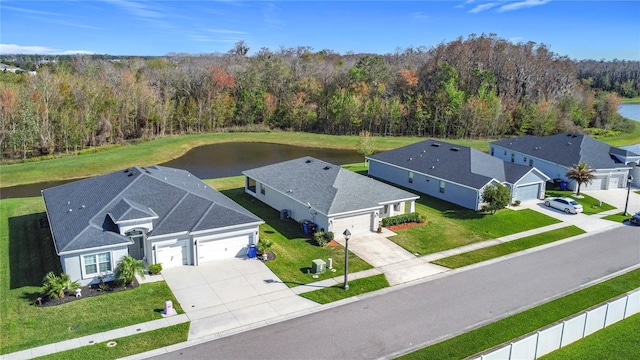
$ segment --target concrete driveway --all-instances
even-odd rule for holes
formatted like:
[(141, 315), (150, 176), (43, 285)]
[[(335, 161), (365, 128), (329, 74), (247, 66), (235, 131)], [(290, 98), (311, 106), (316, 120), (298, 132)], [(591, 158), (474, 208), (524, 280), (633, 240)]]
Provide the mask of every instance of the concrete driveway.
[(627, 189), (623, 189), (597, 190), (583, 190), (581, 192), (601, 201), (609, 204), (617, 208), (620, 212), (624, 211), (625, 205), (627, 198), (627, 194), (629, 195), (628, 210), (629, 213), (634, 213), (640, 210), (640, 195), (635, 193), (639, 189), (632, 187), (630, 192), (628, 193)]
[(191, 321), (189, 339), (218, 336), (222, 333), (254, 326), (262, 326), (286, 315), (299, 315), (308, 313), (308, 310), (320, 305), (298, 296), (259, 260), (244, 258), (235, 258), (227, 260), (216, 261), (199, 266), (184, 266), (162, 270), (162, 275)]
[[(382, 234), (374, 233), (374, 232), (359, 234), (354, 234), (349, 241), (349, 250), (365, 261), (373, 266), (385, 275), (390, 285), (396, 285), (419, 279), (450, 270), (437, 265), (431, 264), (424, 258), (417, 257), (387, 238), (396, 234), (386, 229), (384, 229)], [(335, 239), (342, 245), (346, 245), (344, 239), (339, 236)]]
[(520, 205), (524, 208), (528, 208), (559, 220), (563, 222), (567, 226), (574, 225), (587, 232), (593, 232), (605, 230), (616, 226), (620, 226), (622, 225), (608, 220), (601, 219), (595, 215), (587, 215), (582, 213), (574, 214), (567, 214), (560, 210), (545, 206), (543, 201), (532, 201), (524, 202)]

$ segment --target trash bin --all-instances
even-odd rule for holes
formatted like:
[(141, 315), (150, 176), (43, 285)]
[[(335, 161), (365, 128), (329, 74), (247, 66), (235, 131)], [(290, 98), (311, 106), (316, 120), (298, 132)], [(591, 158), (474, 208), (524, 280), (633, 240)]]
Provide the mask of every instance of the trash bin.
[(307, 221), (303, 221), (302, 224), (303, 230), (305, 234), (309, 234), (308, 222)]
[(560, 184), (560, 189), (563, 191), (567, 190), (567, 183), (568, 185), (567, 181), (561, 181)]
[(251, 244), (246, 255), (250, 258), (255, 258), (257, 255), (257, 249), (256, 245)]

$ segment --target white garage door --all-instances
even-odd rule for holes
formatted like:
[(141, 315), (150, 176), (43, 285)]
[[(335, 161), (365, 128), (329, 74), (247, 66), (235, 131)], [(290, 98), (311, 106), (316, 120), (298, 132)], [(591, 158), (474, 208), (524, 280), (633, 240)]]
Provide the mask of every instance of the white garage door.
[(584, 190), (601, 190), (605, 184), (605, 179), (599, 177), (593, 180), (592, 180), (591, 184), (583, 183), (581, 189)]
[(185, 265), (189, 264), (187, 240), (182, 240), (170, 245), (160, 246), (156, 247), (156, 262), (162, 264), (163, 268), (167, 268)]
[(539, 190), (540, 184), (531, 184), (533, 185), (528, 185), (517, 187), (516, 192), (516, 197), (515, 195), (516, 200), (524, 201), (537, 199), (539, 195)]
[(334, 232), (334, 236), (339, 237), (347, 228), (352, 234), (370, 232), (372, 229), (372, 213), (365, 213), (367, 214), (355, 215), (350, 217), (340, 218), (333, 218), (333, 224), (332, 231)]
[(609, 181), (609, 185), (608, 189), (615, 189), (621, 187), (622, 182), (620, 178), (615, 176), (612, 176)]
[(216, 240), (202, 241), (198, 241), (198, 264), (204, 263), (217, 260), (243, 256), (245, 256), (249, 245), (249, 235), (244, 235), (242, 236)]

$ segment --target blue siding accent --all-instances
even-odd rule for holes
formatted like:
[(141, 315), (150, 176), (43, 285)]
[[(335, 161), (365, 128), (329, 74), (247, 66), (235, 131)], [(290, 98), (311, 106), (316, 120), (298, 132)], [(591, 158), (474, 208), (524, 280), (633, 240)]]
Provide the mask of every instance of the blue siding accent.
[(369, 175), (379, 178), (384, 180), (422, 193), (440, 199), (474, 210), (479, 210), (479, 194), (477, 190), (462, 186), (445, 180), (445, 191), (441, 194), (439, 183), (440, 179), (427, 176), (426, 175), (414, 172), (413, 182), (409, 184), (408, 177), (409, 171), (389, 165), (370, 159), (369, 164)]

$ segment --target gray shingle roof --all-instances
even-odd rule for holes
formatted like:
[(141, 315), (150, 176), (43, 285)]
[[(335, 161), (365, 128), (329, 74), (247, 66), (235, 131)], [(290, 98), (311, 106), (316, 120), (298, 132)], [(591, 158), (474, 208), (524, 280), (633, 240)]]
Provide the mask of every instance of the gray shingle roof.
[(286, 194), (300, 203), (309, 204), (318, 212), (329, 215), (365, 209), (378, 208), (383, 204), (401, 200), (418, 199), (417, 195), (342, 168), (327, 162), (310, 157), (304, 157), (244, 171), (243, 174), (278, 191)]
[(502, 160), (470, 147), (452, 144), (441, 141), (429, 139), (421, 142), (373, 155), (369, 158), (387, 163), (413, 171), (477, 189), (481, 188), (494, 179), (503, 182), (514, 183), (531, 170), (532, 168), (524, 165), (507, 163)]
[(204, 230), (214, 228), (262, 222), (259, 218), (231, 200), (205, 184), (187, 171), (159, 166), (146, 167), (136, 167), (74, 182), (46, 189), (42, 192), (54, 240), (58, 253), (119, 244), (129, 244), (129, 238), (119, 235), (117, 225), (113, 224), (112, 217), (116, 222), (151, 217), (154, 229), (147, 236)]
[(567, 167), (583, 162), (589, 166), (596, 169), (609, 169), (624, 166), (612, 155), (619, 151), (618, 149), (600, 141), (594, 139), (585, 135), (564, 133), (555, 135), (540, 137), (529, 135), (513, 138), (500, 140), (490, 143), (509, 149)]

